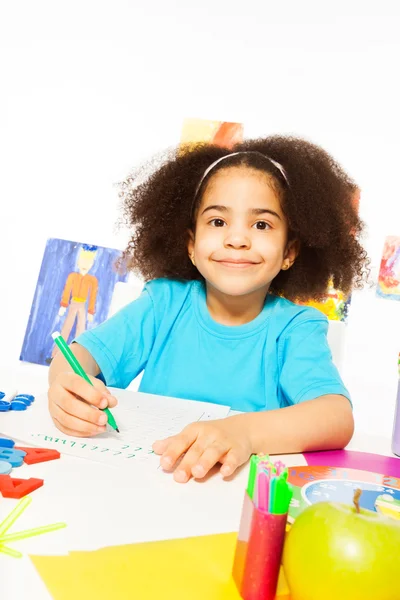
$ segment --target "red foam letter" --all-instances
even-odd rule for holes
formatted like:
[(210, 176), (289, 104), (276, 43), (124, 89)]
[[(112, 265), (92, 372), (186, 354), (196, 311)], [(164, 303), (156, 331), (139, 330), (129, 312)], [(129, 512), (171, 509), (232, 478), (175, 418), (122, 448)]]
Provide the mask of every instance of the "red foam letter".
[(4, 498), (8, 498), (19, 499), (23, 497), (42, 486), (44, 482), (42, 479), (38, 479), (34, 478), (26, 479), (13, 478), (8, 475), (0, 475), (0, 492)]
[(14, 449), (16, 449), (25, 451), (24, 462), (27, 464), (34, 464), (38, 463), (52, 460), (60, 458), (60, 454), (57, 450), (44, 448), (28, 447), (19, 447)]

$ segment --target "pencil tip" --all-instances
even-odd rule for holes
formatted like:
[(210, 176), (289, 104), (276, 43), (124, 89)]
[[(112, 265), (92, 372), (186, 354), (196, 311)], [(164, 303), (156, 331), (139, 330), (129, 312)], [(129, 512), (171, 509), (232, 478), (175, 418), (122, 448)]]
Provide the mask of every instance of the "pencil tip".
[(116, 430), (119, 434), (120, 432), (118, 428), (117, 427)]

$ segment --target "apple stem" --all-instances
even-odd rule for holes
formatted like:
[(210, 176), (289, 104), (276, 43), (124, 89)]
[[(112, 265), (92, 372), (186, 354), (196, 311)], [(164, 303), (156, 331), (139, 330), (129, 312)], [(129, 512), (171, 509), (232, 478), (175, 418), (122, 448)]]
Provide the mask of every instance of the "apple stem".
[(356, 511), (359, 515), (360, 511), (360, 507), (359, 503), (362, 492), (363, 491), (359, 488), (357, 488), (354, 492), (353, 501)]

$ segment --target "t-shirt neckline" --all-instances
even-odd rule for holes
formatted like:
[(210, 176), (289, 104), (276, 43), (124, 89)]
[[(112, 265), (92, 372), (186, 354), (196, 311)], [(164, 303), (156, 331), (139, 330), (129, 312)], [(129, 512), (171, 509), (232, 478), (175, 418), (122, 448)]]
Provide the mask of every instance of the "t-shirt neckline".
[(206, 288), (204, 283), (200, 281), (193, 281), (192, 290), (192, 295), (196, 316), (201, 326), (211, 333), (220, 337), (240, 339), (257, 333), (267, 325), (270, 315), (272, 307), (276, 300), (275, 296), (267, 294), (262, 311), (251, 321), (241, 325), (226, 325), (216, 322), (210, 315), (206, 302)]

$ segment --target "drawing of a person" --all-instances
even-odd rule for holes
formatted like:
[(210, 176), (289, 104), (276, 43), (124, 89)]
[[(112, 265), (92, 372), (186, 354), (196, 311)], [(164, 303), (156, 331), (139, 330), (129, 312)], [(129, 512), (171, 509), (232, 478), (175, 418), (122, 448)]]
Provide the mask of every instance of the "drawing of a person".
[[(63, 291), (60, 304), (59, 315), (61, 318), (67, 312), (66, 317), (61, 330), (62, 337), (67, 341), (76, 320), (76, 336), (79, 336), (86, 328), (86, 322), (92, 322), (96, 308), (96, 302), (98, 290), (98, 280), (94, 275), (88, 274), (93, 265), (96, 257), (97, 246), (89, 245), (84, 244), (79, 252), (77, 265), (78, 271), (72, 271), (68, 276)], [(52, 359), (58, 351), (57, 346), (53, 346)]]

